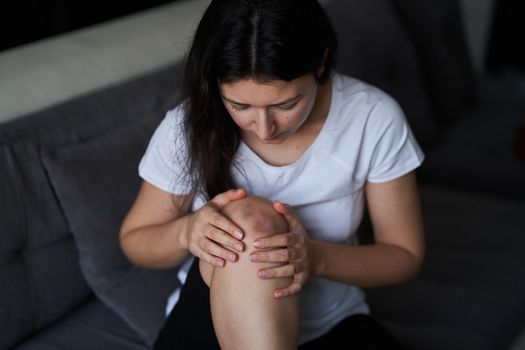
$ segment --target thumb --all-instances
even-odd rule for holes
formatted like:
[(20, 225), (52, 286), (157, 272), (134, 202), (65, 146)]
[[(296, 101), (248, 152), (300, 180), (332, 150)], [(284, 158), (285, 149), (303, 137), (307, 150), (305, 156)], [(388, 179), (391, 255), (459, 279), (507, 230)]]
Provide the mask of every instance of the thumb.
[(221, 209), (229, 203), (235, 200), (236, 200), (240, 199), (246, 196), (246, 191), (243, 189), (234, 189), (219, 194), (213, 198), (210, 202), (213, 203), (216, 208), (216, 209), (220, 210)]
[(298, 229), (298, 228), (302, 226), (296, 215), (292, 207), (279, 201), (274, 201), (273, 205), (274, 209), (282, 215), (283, 215), (285, 219), (287, 222), (289, 229), (289, 231), (293, 231)]

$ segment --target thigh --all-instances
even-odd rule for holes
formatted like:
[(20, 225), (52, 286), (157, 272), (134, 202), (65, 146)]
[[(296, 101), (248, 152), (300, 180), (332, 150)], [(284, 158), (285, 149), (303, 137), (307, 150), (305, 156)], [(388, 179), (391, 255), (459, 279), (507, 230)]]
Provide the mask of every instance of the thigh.
[(209, 349), (211, 350), (220, 349), (213, 327), (211, 316), (209, 297), (209, 289), (202, 279), (199, 269), (199, 259), (195, 258), (191, 266), (185, 283), (182, 288), (179, 300), (168, 317), (156, 340), (154, 347), (155, 350), (190, 349)]
[(336, 327), (326, 334), (318, 338), (299, 346), (299, 350), (332, 349), (368, 349), (372, 350), (379, 349), (400, 350), (404, 349), (400, 342), (381, 324), (376, 320), (368, 315), (358, 314), (349, 317), (340, 322)]

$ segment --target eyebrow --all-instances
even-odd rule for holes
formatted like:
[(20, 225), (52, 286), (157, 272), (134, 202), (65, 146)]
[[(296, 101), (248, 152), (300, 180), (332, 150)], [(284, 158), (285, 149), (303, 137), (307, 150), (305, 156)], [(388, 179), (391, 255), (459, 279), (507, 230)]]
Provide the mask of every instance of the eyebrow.
[[(281, 106), (289, 103), (294, 102), (299, 99), (302, 98), (302, 94), (300, 94), (293, 97), (284, 101), (269, 105), (271, 107), (277, 106)], [(225, 100), (233, 104), (239, 105), (242, 106), (248, 106), (247, 104), (241, 103), (230, 99), (223, 95), (221, 95)]]

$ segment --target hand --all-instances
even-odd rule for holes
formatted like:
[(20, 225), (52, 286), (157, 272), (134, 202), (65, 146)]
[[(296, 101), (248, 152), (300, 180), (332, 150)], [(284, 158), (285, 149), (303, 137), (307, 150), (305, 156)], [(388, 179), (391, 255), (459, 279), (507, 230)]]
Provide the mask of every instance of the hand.
[(293, 277), (292, 283), (288, 286), (274, 291), (274, 297), (279, 298), (290, 296), (299, 293), (314, 269), (315, 265), (315, 257), (313, 240), (310, 238), (291, 207), (277, 201), (273, 203), (274, 209), (284, 216), (288, 224), (289, 232), (257, 239), (254, 244), (256, 248), (276, 248), (272, 250), (256, 251), (250, 254), (250, 260), (258, 262), (286, 262), (286, 265), (273, 268), (262, 269), (258, 271), (258, 277), (266, 279), (288, 277)]
[(195, 256), (200, 258), (213, 265), (219, 267), (224, 267), (227, 260), (234, 262), (238, 260), (238, 255), (233, 251), (243, 252), (245, 247), (241, 241), (244, 235), (241, 229), (234, 223), (220, 212), (222, 208), (232, 201), (246, 197), (246, 191), (242, 189), (226, 191), (216, 196), (205, 205), (197, 211), (188, 216), (188, 225), (185, 234), (181, 235), (181, 245)]

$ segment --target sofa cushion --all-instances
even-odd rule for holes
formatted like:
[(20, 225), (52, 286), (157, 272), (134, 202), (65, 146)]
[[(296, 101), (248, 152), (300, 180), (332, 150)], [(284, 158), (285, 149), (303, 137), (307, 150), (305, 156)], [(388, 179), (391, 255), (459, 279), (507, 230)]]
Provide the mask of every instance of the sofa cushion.
[(421, 179), (427, 182), (439, 184), (520, 199), (525, 198), (525, 162), (515, 150), (514, 146), (518, 140), (518, 133), (524, 122), (525, 101), (519, 92), (524, 90), (525, 85), (504, 77), (485, 79), (479, 87), (480, 102), (463, 113), (461, 118), (443, 134), (443, 139), (427, 152), (427, 158), (420, 170)]
[(42, 158), (79, 250), (81, 270), (97, 296), (126, 321), (142, 338), (147, 345), (151, 345), (164, 322), (164, 313), (167, 297), (178, 285), (177, 268), (163, 270), (145, 269), (132, 265), (122, 252), (119, 242), (119, 228), (138, 191), (140, 183), (137, 167), (155, 125), (152, 121), (136, 122), (113, 130), (89, 141), (42, 150)]
[(0, 145), (0, 313), (0, 349), (8, 348), (35, 331), (58, 319), (92, 294), (76, 262), (78, 254), (62, 214), (42, 168), (37, 150), (34, 145), (25, 139), (11, 144)]
[[(412, 324), (408, 325), (397, 323), (382, 322), (388, 329), (399, 337), (403, 342), (407, 349), (442, 350), (463, 350), (467, 349), (486, 350), (495, 350), (481, 334), (451, 325), (442, 325)], [(420, 347), (424, 344), (424, 348)], [(435, 341), (428, 341), (431, 339)]]
[[(54, 192), (41, 160), (41, 149), (48, 147), (55, 148), (87, 141), (100, 134), (137, 120), (147, 120), (160, 122), (166, 109), (172, 105), (174, 94), (177, 90), (182, 64), (176, 63), (160, 70), (73, 99), (56, 106), (0, 124), (0, 200), (2, 207), (0, 214), (0, 287), (0, 348), (8, 348), (25, 337), (62, 317), (93, 293), (80, 270), (77, 249), (69, 226)], [(50, 271), (59, 271), (59, 274), (50, 274)]]
[(423, 81), (419, 62), (414, 48), (397, 16), (396, 12), (390, 2), (381, 0), (362, 1), (358, 0), (339, 0), (326, 3), (325, 8), (331, 20), (338, 35), (339, 45), (339, 54), (337, 58), (337, 71), (357, 78), (377, 86), (393, 96), (401, 106), (419, 144), (425, 149), (434, 143), (438, 136), (438, 131), (427, 92)]
[(58, 349), (77, 350), (109, 349), (114, 350), (148, 350), (134, 330), (118, 315), (99, 300), (95, 299), (90, 300), (74, 309), (69, 315), (58, 322), (48, 327), (19, 345), (13, 348), (13, 350), (54, 350)]
[(474, 78), (473, 66), (469, 55), (463, 28), (459, 0), (433, 0), (429, 1), (407, 0), (394, 0), (393, 2), (404, 25), (413, 42), (423, 69), (423, 74), (436, 116), (442, 126), (458, 119), (461, 111), (473, 96)]
[[(434, 186), (423, 186), (421, 190), (424, 223), (427, 240), (427, 255), (420, 275), (417, 279), (401, 285), (367, 290), (367, 297), (373, 314), (382, 321), (412, 349), (506, 349), (520, 330), (525, 326), (525, 281), (522, 277), (525, 269), (525, 257), (522, 250), (525, 243), (523, 217), (525, 213), (525, 203), (492, 196), (488, 196)], [(446, 335), (454, 338), (453, 343)]]

